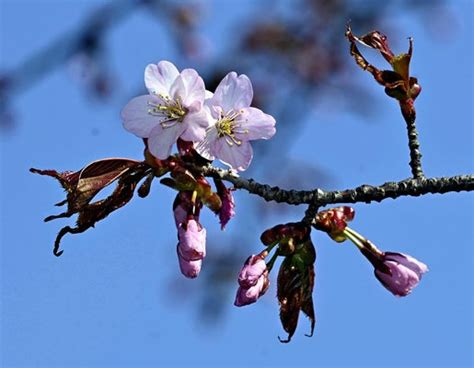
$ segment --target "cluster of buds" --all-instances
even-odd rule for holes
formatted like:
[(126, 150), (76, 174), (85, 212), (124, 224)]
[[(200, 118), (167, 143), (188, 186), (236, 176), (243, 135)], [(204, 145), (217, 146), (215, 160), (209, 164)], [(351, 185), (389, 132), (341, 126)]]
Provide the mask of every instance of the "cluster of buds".
[(202, 160), (194, 149), (193, 143), (178, 139), (177, 145), (178, 149), (178, 156), (172, 156), (166, 160), (160, 160), (151, 155), (146, 148), (145, 153), (145, 158), (159, 173), (170, 172), (170, 177), (163, 178), (160, 182), (165, 185), (178, 191), (173, 207), (174, 217), (178, 233), (178, 239), (177, 252), (180, 269), (183, 275), (189, 278), (194, 278), (199, 275), (206, 252), (206, 230), (199, 221), (200, 211), (204, 205), (219, 216), (222, 230), (235, 213), (234, 209), (235, 205), (232, 194), (232, 190), (227, 188), (221, 180), (215, 180), (216, 192), (212, 189), (211, 185), (203, 175), (186, 167), (187, 163), (195, 164)]
[(392, 252), (384, 252), (380, 250), (369, 240), (347, 226), (347, 222), (353, 220), (355, 212), (351, 207), (343, 206), (319, 212), (316, 216), (313, 225), (316, 229), (326, 232), (334, 241), (342, 242), (348, 239), (356, 245), (360, 251), (370, 262), (374, 268), (374, 274), (384, 287), (396, 296), (405, 296), (411, 293), (412, 289), (417, 286), (423, 274), (429, 270), (425, 264), (408, 255)]
[(197, 198), (195, 190), (194, 192), (181, 192), (177, 195), (173, 206), (174, 218), (178, 233), (178, 239), (177, 252), (180, 269), (183, 275), (189, 278), (194, 278), (198, 276), (200, 272), (203, 260), (206, 254), (206, 229), (202, 227), (199, 221), (199, 214), (202, 204)]

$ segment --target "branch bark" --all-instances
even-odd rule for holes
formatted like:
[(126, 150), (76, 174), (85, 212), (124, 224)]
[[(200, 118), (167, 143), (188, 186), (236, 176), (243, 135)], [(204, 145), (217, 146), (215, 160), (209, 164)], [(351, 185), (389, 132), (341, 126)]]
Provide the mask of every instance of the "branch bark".
[(206, 176), (222, 179), (231, 183), (237, 188), (245, 190), (262, 198), (268, 201), (272, 201), (294, 205), (308, 204), (315, 208), (331, 204), (352, 203), (363, 203), (380, 202), (389, 198), (393, 199), (404, 196), (419, 196), (429, 194), (441, 194), (451, 192), (470, 191), (474, 191), (474, 175), (461, 175), (449, 177), (429, 178), (422, 177), (404, 180), (397, 182), (388, 182), (378, 186), (367, 185), (365, 184), (352, 189), (341, 190), (337, 191), (325, 191), (319, 188), (312, 190), (287, 190), (274, 186), (259, 183), (252, 179), (245, 179), (230, 171), (221, 169), (211, 166), (206, 166), (199, 170)]

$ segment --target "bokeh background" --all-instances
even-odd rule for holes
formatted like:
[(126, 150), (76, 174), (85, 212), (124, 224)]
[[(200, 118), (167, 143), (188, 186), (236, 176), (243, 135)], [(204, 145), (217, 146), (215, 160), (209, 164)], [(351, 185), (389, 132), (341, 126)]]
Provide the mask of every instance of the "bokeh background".
[[(249, 254), (260, 252), (259, 234), (269, 226), (302, 218), (305, 208), (267, 203), (244, 192), (236, 192), (237, 216), (222, 233), (214, 215), (207, 213), (201, 218), (208, 231), (208, 254), (200, 278), (190, 281), (180, 275), (175, 252), (176, 237), (171, 208), (175, 193), (156, 182), (148, 199), (138, 198), (84, 234), (65, 237), (61, 246), (65, 252), (59, 260), (51, 254), (56, 231), (74, 219), (44, 224), (41, 219), (60, 210), (52, 205), (64, 197), (55, 181), (28, 173), (30, 167), (76, 170), (94, 160), (106, 157), (142, 158), (142, 142), (122, 129), (119, 112), (131, 97), (144, 93), (143, 72), (145, 65), (167, 58), (181, 68), (196, 67), (211, 90), (229, 70), (247, 74), (254, 83), (255, 104), (277, 118), (277, 135), (271, 140), (257, 145), (253, 164), (245, 176), (291, 189), (336, 189), (401, 180), (410, 175), (405, 127), (397, 106), (369, 76), (356, 67), (350, 57), (343, 30), (349, 18), (357, 35), (377, 28), (387, 34), (395, 51), (406, 51), (408, 35), (416, 39), (411, 69), (424, 89), (417, 101), (418, 121), (425, 173), (431, 177), (473, 173), (473, 1), (465, 0), (388, 2), (336, 0), (253, 1), (249, 0), (178, 1), (152, 0), (104, 1), (0, 0), (1, 222), (1, 367), (171, 367), (175, 366), (220, 367), (467, 367), (473, 365), (473, 193), (454, 193), (384, 201), (380, 204), (354, 205), (357, 214), (352, 226), (383, 249), (408, 253), (429, 264), (430, 271), (408, 298), (395, 298), (377, 282), (367, 261), (350, 244), (337, 244), (321, 233), (312, 233), (318, 251), (314, 297), (317, 319), (315, 335), (308, 339), (309, 323), (303, 316), (291, 344), (280, 344), (276, 336), (286, 337), (279, 323), (274, 269), (270, 291), (254, 305), (240, 309), (233, 306), (238, 271)], [(369, 50), (368, 55), (380, 67), (384, 61)]]

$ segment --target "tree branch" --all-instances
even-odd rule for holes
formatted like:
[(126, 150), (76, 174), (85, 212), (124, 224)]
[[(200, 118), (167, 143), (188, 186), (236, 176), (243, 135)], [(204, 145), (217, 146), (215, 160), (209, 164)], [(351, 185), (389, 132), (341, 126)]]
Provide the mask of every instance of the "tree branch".
[(410, 161), (409, 163), (413, 177), (416, 178), (423, 178), (424, 175), (421, 164), (421, 159), (422, 155), (420, 149), (420, 145), (418, 139), (418, 134), (416, 126), (416, 115), (414, 114), (411, 115), (404, 113), (403, 107), (402, 112), (406, 123), (408, 136), (408, 141), (410, 153)]
[(206, 176), (222, 179), (232, 183), (236, 188), (243, 189), (268, 201), (272, 201), (294, 205), (307, 204), (313, 205), (307, 211), (308, 217), (318, 207), (330, 204), (349, 203), (361, 203), (380, 202), (388, 198), (393, 199), (404, 196), (419, 196), (429, 194), (440, 194), (449, 192), (474, 191), (474, 175), (462, 175), (449, 177), (431, 178), (426, 178), (422, 177), (395, 182), (388, 182), (378, 186), (364, 185), (351, 189), (339, 191), (325, 191), (318, 188), (309, 191), (305, 190), (287, 190), (265, 184), (258, 183), (252, 179), (245, 179), (230, 171), (221, 169), (211, 166), (206, 166), (199, 170)]

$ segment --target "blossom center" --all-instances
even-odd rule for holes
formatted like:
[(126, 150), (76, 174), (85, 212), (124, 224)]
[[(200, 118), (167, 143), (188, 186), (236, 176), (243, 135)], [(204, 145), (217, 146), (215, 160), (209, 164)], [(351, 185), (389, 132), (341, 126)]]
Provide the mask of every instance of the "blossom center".
[(236, 138), (235, 133), (248, 133), (248, 129), (242, 129), (240, 123), (235, 119), (244, 111), (240, 110), (242, 111), (236, 112), (232, 111), (226, 114), (221, 113), (220, 119), (216, 122), (215, 126), (217, 130), (217, 136), (220, 138), (224, 138), (228, 144), (228, 145), (233, 146), (234, 144), (241, 145), (242, 141)]
[(175, 99), (171, 99), (169, 96), (161, 94), (157, 94), (161, 101), (162, 102), (148, 101), (149, 110), (148, 108), (148, 114), (161, 117), (160, 123), (163, 128), (168, 128), (183, 122), (185, 116), (188, 111), (182, 104), (181, 98), (179, 96)]

